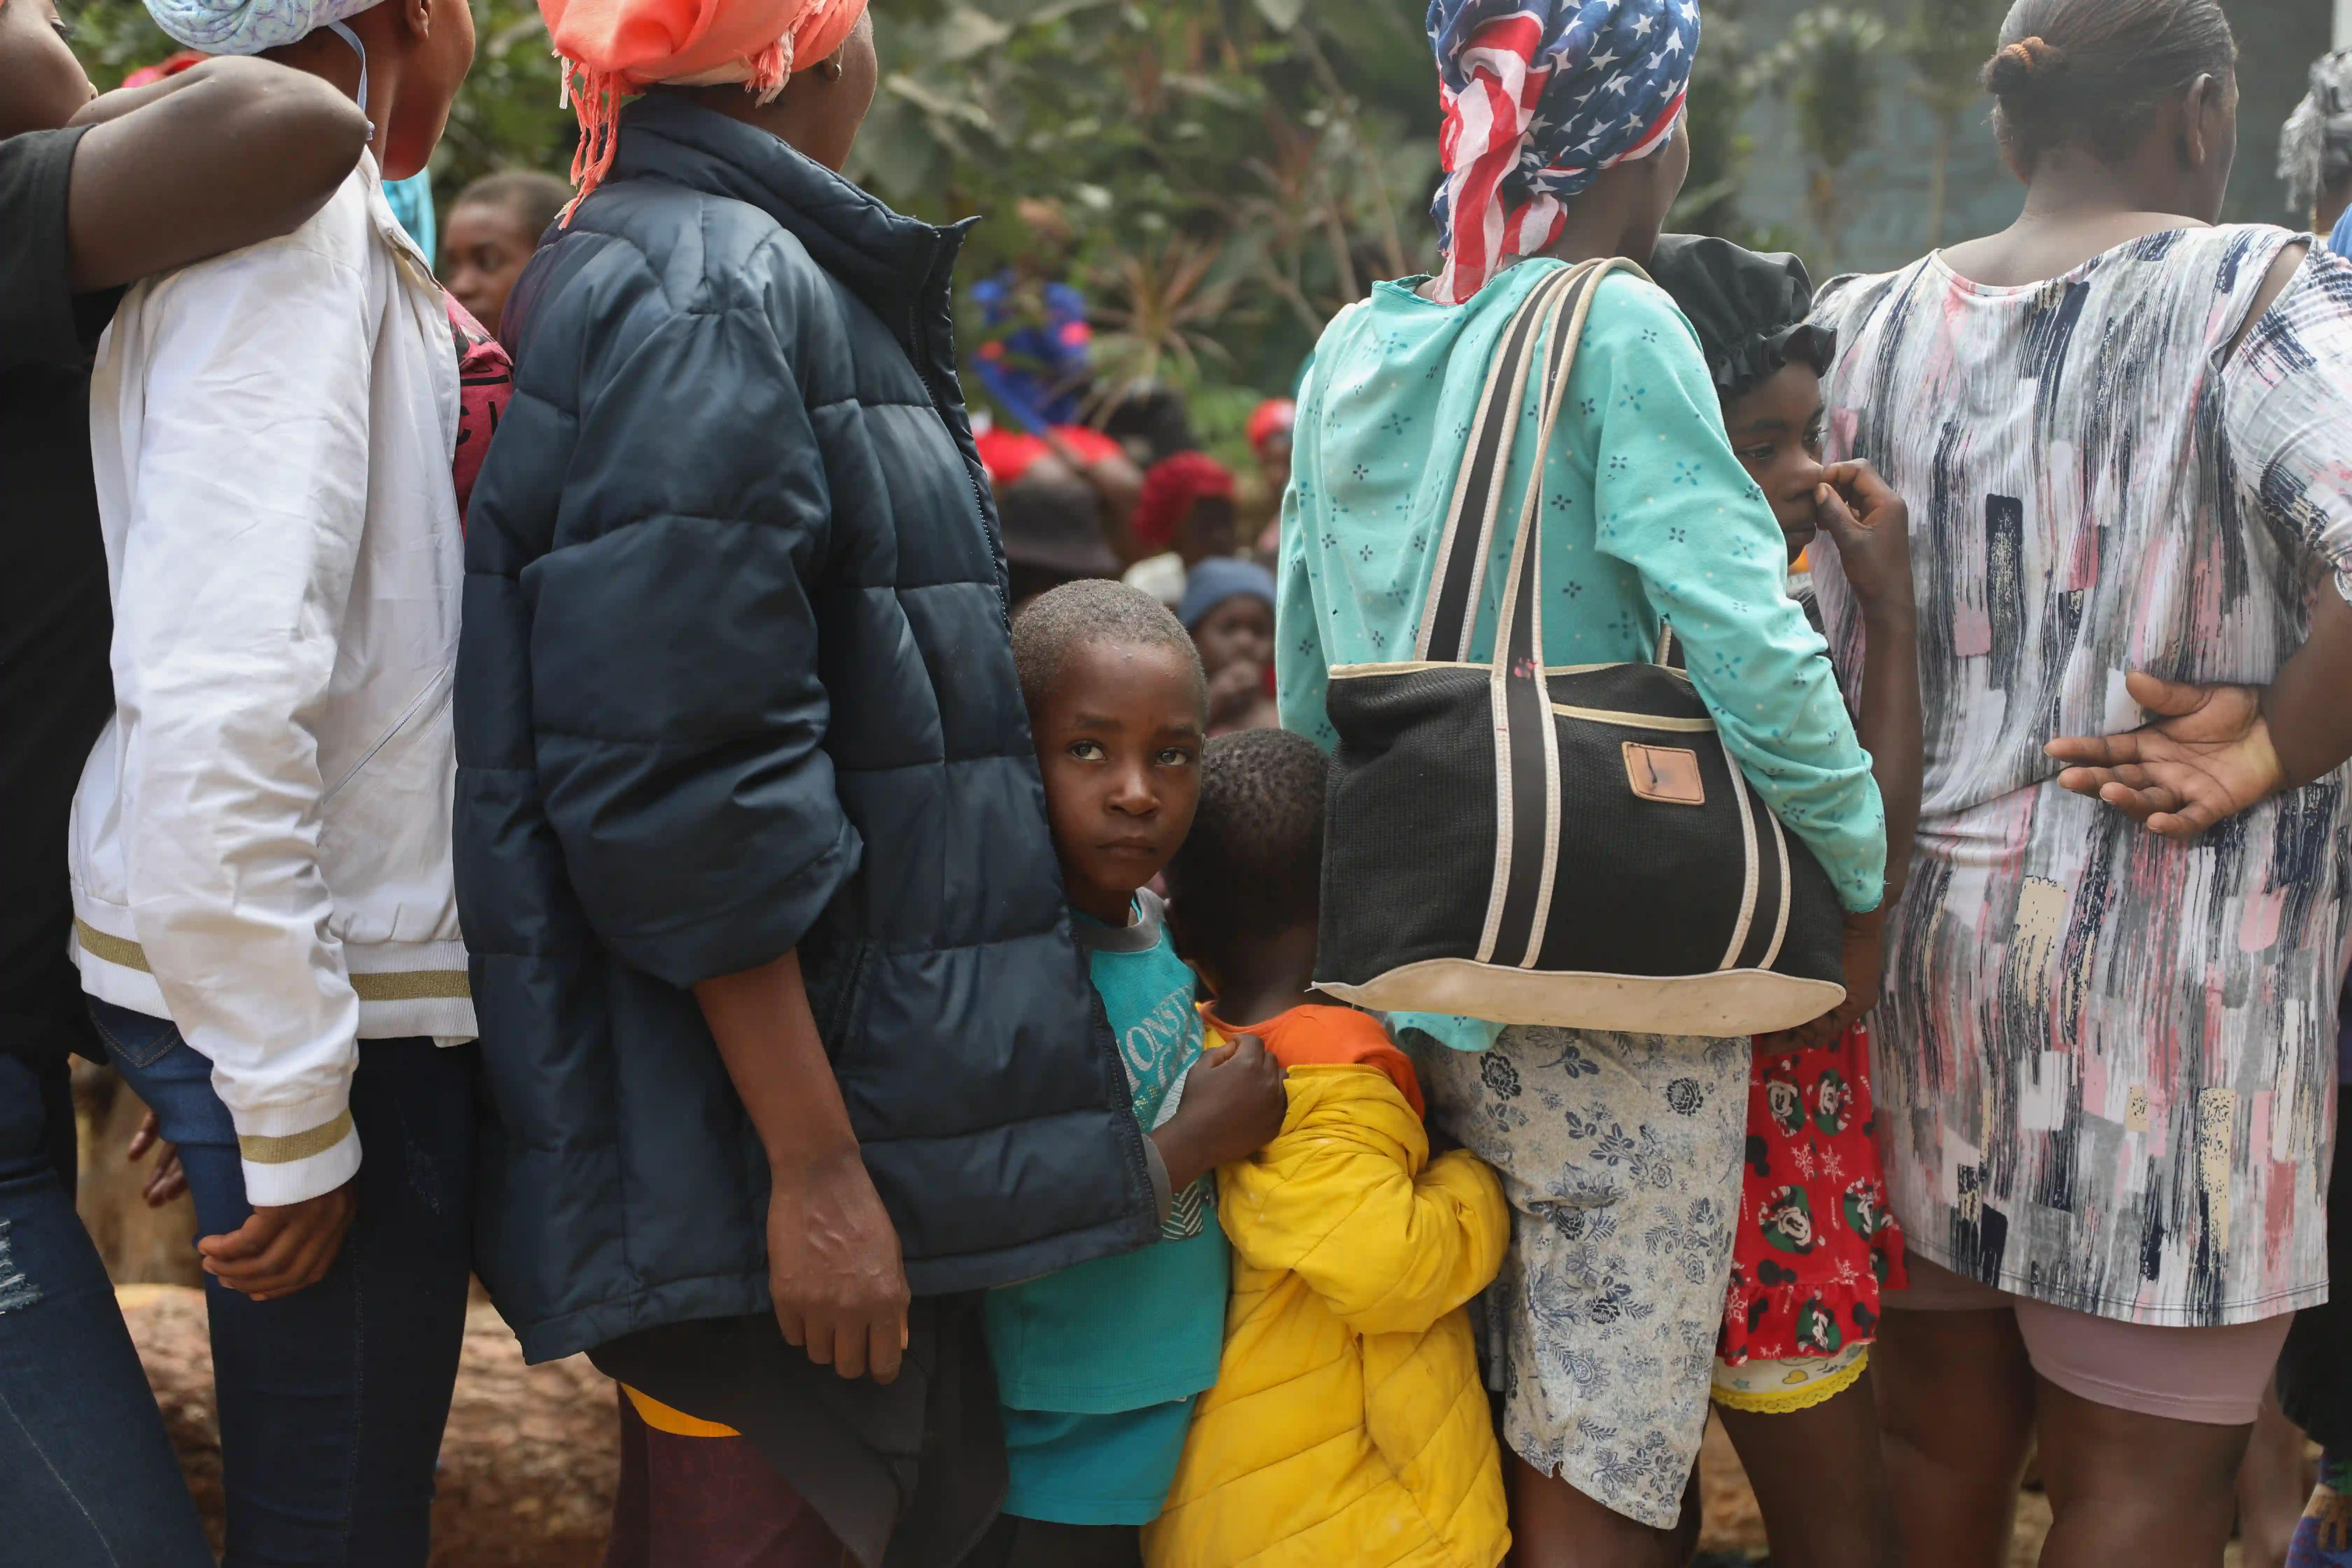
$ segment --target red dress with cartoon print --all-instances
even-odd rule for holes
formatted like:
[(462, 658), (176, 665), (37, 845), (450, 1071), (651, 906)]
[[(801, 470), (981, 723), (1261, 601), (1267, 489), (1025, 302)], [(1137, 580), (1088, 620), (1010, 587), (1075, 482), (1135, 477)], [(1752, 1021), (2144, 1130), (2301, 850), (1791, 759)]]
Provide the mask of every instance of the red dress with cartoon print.
[(1870, 1088), (1869, 1038), (1858, 1022), (1831, 1046), (1752, 1059), (1742, 1203), (1718, 1357), (1727, 1363), (1827, 1355), (1874, 1339), (1882, 1290), (1905, 1284), (1903, 1237), (1887, 1207)]

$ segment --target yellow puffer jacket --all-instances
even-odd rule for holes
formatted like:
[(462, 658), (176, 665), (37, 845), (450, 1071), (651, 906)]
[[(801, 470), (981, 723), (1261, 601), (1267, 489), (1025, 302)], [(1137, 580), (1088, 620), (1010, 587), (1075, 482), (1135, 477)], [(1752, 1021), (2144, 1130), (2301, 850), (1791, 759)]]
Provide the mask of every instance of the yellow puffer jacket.
[(1497, 1273), (1509, 1237), (1508, 1211), (1496, 1175), (1468, 1152), (1454, 1152), (1430, 1162), (1425, 1131), (1396, 1084), (1374, 1067), (1300, 1065), (1287, 1072), (1289, 1104), (1282, 1133), (1251, 1160), (1219, 1172), (1219, 1215), (1236, 1252), (1224, 1349), (1217, 1385), (1202, 1396), (1165, 1510), (1142, 1536), (1148, 1568), (1495, 1568), (1509, 1546), (1498, 1454), (1464, 1305)]

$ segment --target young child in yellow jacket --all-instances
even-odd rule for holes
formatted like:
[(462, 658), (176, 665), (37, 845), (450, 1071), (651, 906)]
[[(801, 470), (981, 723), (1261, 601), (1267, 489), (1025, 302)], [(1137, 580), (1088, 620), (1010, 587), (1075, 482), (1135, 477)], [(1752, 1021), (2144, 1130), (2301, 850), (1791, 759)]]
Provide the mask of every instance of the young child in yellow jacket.
[(1201, 1396), (1164, 1511), (1142, 1534), (1146, 1568), (1496, 1568), (1510, 1544), (1498, 1453), (1465, 1306), (1499, 1269), (1509, 1237), (1508, 1211), (1496, 1175), (1466, 1151), (1431, 1156), (1414, 1070), (1371, 1016), (1322, 1001), (1313, 989), (1327, 760), (1310, 742), (1280, 731), (1251, 731), (1209, 742), (1192, 832), (1168, 871), (1171, 922), (1181, 951), (1217, 994), (1206, 1022), (1220, 1035), (1255, 1034), (1286, 1070), (1289, 1105), (1281, 1133), (1251, 1159), (1219, 1170), (1218, 1215), (1235, 1251), (1224, 1346), (1215, 1386)]

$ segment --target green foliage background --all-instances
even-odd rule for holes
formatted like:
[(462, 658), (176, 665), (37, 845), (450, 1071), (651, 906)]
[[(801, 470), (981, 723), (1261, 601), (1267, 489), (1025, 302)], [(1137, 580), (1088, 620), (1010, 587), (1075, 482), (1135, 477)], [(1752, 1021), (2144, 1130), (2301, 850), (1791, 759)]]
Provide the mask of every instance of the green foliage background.
[(1434, 257), (1426, 204), (1436, 175), (1434, 83), (1417, 6), (1270, 0), (884, 0), (877, 6), (885, 78), (851, 173), (895, 205), (933, 220), (984, 214), (967, 251), (967, 278), (997, 268), (1032, 243), (1015, 205), (1022, 197), (1054, 196), (1076, 234), (1075, 267), (1102, 314), (1096, 359), (1114, 380), (1157, 376), (1185, 386), (1211, 446), (1231, 446), (1255, 396), (1286, 389), (1325, 319), (1380, 279), (1423, 269)]
[[(1189, 394), (1196, 425), (1213, 447), (1237, 452), (1242, 421), (1258, 397), (1287, 389), (1325, 319), (1380, 279), (1429, 269), (1436, 258), (1427, 205), (1436, 176), (1436, 90), (1417, 0), (874, 0), (883, 80), (849, 173), (897, 207), (935, 221), (981, 215), (962, 267), (967, 280), (1004, 266), (1034, 244), (1016, 204), (1050, 196), (1072, 232), (1067, 267), (1097, 310), (1097, 363), (1108, 378), (1171, 380)], [(1792, 224), (1759, 228), (1740, 207), (1753, 148), (1741, 124), (1760, 94), (1777, 94), (1801, 108), (1806, 157), (1834, 201), (1836, 174), (1872, 133), (1873, 118), (1849, 112), (1874, 74), (1913, 80), (1879, 30), (1817, 67), (1797, 54), (1762, 55), (1750, 42), (1752, 0), (1711, 0), (1692, 100), (1693, 173), (1671, 224), (1819, 255), (1835, 239)], [(567, 168), (574, 134), (534, 0), (475, 0), (478, 58), (433, 169), (444, 207), (467, 181), (499, 167)], [(74, 11), (79, 49), (101, 88), (172, 51), (136, 0), (85, 0)], [(1919, 0), (1918, 16), (1955, 61), (1984, 58), (1998, 0)], [(1958, 70), (1905, 34), (1922, 72)]]
[[(896, 206), (935, 220), (981, 215), (962, 272), (967, 281), (1003, 265), (1033, 245), (1017, 203), (1049, 196), (1074, 234), (1065, 271), (1085, 287), (1097, 316), (1097, 359), (1112, 378), (1150, 375), (1181, 384), (1212, 447), (1238, 453), (1240, 424), (1257, 397), (1288, 388), (1323, 320), (1377, 279), (1429, 268), (1436, 258), (1427, 205), (1436, 174), (1436, 93), (1417, 0), (873, 0), (884, 79), (849, 172)], [(2007, 221), (2016, 189), (1997, 164), (1977, 77), (2008, 0), (1704, 0), (1705, 29), (1690, 97), (1692, 173), (1669, 226), (1727, 235), (1760, 248), (1798, 250), (1821, 279), (1831, 263), (1894, 266), (1928, 246)], [(566, 170), (574, 137), (535, 0), (473, 0), (478, 56), (433, 169), (444, 207), (467, 180), (503, 165)], [(2305, 66), (2327, 42), (2326, 7), (2314, 0), (2225, 0), (2241, 41), (2241, 150), (2227, 216), (2239, 221), (2285, 217), (2271, 172), (2279, 121), (2302, 91)], [(79, 33), (77, 46), (101, 88), (172, 52), (137, 0), (61, 0)]]

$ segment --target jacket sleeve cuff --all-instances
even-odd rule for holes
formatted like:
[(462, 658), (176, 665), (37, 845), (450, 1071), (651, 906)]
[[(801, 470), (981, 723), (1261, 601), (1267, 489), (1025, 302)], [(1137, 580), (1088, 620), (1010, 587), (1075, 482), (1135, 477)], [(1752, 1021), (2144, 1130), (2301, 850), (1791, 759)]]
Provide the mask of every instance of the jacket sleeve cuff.
[[(247, 1203), (257, 1206), (282, 1206), (321, 1195), (349, 1182), (361, 1166), (361, 1144), (347, 1103), (337, 1103), (327, 1120), (302, 1131), (287, 1133), (257, 1133), (239, 1129), (239, 1147)], [(283, 1115), (268, 1119), (282, 1122)]]
[(1158, 1225), (1164, 1226), (1171, 1216), (1173, 1205), (1172, 1183), (1162, 1156), (1150, 1136), (1147, 1133), (1143, 1141), (1148, 1170), (1155, 1205)]

